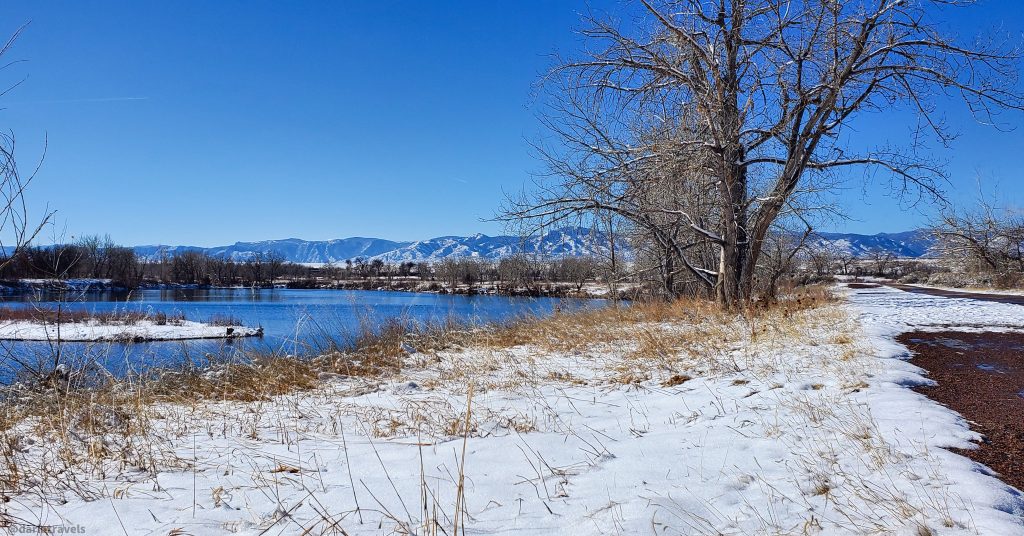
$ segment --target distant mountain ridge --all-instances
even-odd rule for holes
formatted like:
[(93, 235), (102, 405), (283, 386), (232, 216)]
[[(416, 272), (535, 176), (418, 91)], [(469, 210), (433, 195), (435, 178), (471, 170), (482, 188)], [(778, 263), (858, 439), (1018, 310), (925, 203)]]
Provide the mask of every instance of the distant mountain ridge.
[[(312, 264), (340, 263), (354, 258), (379, 259), (387, 263), (410, 262), (436, 262), (446, 258), (469, 257), (494, 260), (520, 253), (547, 258), (574, 256), (606, 256), (610, 252), (609, 241), (603, 233), (580, 227), (569, 227), (526, 238), (506, 235), (492, 236), (477, 234), (470, 236), (445, 236), (415, 241), (394, 241), (376, 238), (355, 237), (322, 241), (308, 241), (295, 238), (252, 242), (240, 242), (230, 245), (210, 247), (149, 245), (133, 248), (140, 257), (156, 261), (163, 255), (172, 256), (187, 250), (244, 261), (259, 253), (274, 252), (289, 262)], [(812, 247), (824, 248), (862, 258), (876, 251), (889, 252), (897, 256), (915, 258), (925, 256), (935, 243), (924, 229), (897, 233), (882, 233), (874, 235), (822, 232), (812, 237)], [(633, 252), (626, 242), (619, 242), (616, 253), (623, 259), (631, 259)]]
[(816, 233), (812, 241), (812, 247), (822, 248), (827, 247), (833, 251), (847, 254), (857, 257), (863, 257), (879, 251), (891, 253), (898, 257), (917, 258), (928, 256), (936, 244), (934, 237), (927, 230), (919, 229), (910, 231), (894, 233), (881, 233), (873, 235), (867, 235), (848, 233), (836, 233), (826, 232)]
[(273, 252), (280, 255), (289, 262), (310, 263), (322, 263), (341, 262), (359, 257), (370, 258), (394, 251), (412, 244), (411, 242), (399, 242), (375, 238), (353, 237), (323, 241), (310, 241), (294, 238), (253, 242), (237, 242), (231, 245), (210, 247), (151, 245), (133, 247), (136, 254), (150, 260), (156, 260), (162, 255), (172, 256), (185, 251), (196, 251), (219, 257), (225, 257), (237, 261), (244, 261), (258, 253)]
[[(578, 227), (568, 227), (525, 238), (507, 235), (491, 236), (480, 234), (469, 236), (445, 236), (416, 241), (406, 242), (372, 238), (356, 237), (323, 241), (308, 241), (295, 238), (254, 242), (238, 242), (231, 245), (210, 247), (149, 245), (134, 247), (136, 254), (151, 261), (157, 260), (163, 255), (171, 256), (187, 251), (195, 251), (243, 262), (258, 253), (274, 252), (290, 262), (313, 264), (340, 263), (354, 258), (379, 259), (387, 263), (410, 262), (435, 262), (451, 257), (474, 257), (491, 260), (522, 253), (548, 258), (605, 255), (609, 253), (609, 241), (604, 234)], [(628, 258), (630, 251), (626, 244), (620, 242), (619, 246), (623, 258)]]

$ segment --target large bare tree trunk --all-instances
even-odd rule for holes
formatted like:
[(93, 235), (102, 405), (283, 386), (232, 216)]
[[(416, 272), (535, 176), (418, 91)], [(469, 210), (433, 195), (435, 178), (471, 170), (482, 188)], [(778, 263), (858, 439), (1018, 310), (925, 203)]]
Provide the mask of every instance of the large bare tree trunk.
[(722, 304), (731, 307), (747, 299), (748, 293), (743, 284), (746, 276), (753, 269), (749, 267), (750, 251), (747, 230), (748, 216), (745, 201), (746, 193), (746, 176), (743, 170), (737, 168), (734, 180), (722, 180), (722, 197), (726, 202), (727, 209), (723, 211), (723, 239), (721, 261), (718, 277), (718, 287), (717, 299)]

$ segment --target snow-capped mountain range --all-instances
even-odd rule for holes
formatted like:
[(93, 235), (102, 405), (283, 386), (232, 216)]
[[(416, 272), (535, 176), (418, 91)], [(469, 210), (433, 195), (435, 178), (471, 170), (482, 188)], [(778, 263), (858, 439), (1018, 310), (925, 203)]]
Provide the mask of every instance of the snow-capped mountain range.
[[(480, 234), (469, 236), (445, 236), (411, 242), (359, 237), (320, 241), (308, 241), (295, 238), (254, 242), (238, 242), (231, 245), (211, 247), (150, 245), (134, 247), (138, 255), (149, 260), (157, 260), (163, 255), (171, 256), (186, 251), (199, 251), (210, 255), (244, 261), (256, 254), (272, 252), (290, 262), (314, 264), (342, 263), (346, 260), (360, 258), (368, 260), (379, 259), (387, 263), (410, 262), (434, 262), (451, 257), (474, 257), (493, 260), (519, 253), (524, 253), (545, 258), (554, 258), (570, 256), (607, 256), (609, 252), (609, 241), (603, 233), (583, 228), (572, 227), (551, 231), (525, 239), (518, 236), (491, 236)], [(818, 233), (813, 239), (812, 246), (861, 257), (879, 251), (890, 252), (899, 257), (920, 257), (926, 255), (934, 242), (925, 231), (918, 230), (899, 233), (870, 235), (843, 233)], [(623, 242), (618, 244), (617, 255), (624, 259), (632, 258), (631, 248)]]
[(237, 242), (231, 245), (210, 247), (154, 245), (138, 246), (134, 248), (137, 255), (148, 260), (155, 261), (164, 255), (173, 256), (186, 251), (198, 251), (212, 256), (229, 258), (236, 261), (244, 261), (250, 259), (254, 254), (271, 252), (279, 255), (289, 262), (304, 263), (323, 263), (338, 262), (359, 257), (372, 258), (396, 251), (410, 244), (409, 242), (398, 242), (374, 238), (353, 237), (323, 241), (310, 241), (294, 238), (253, 242)]
[(935, 245), (935, 240), (927, 230), (921, 229), (896, 233), (881, 233), (873, 235), (866, 235), (847, 233), (832, 233), (826, 232), (816, 233), (812, 239), (812, 247), (819, 248), (828, 248), (832, 251), (857, 257), (864, 257), (880, 251), (894, 254), (896, 257), (915, 258), (927, 256)]
[[(609, 242), (604, 234), (582, 228), (565, 228), (526, 238), (505, 235), (491, 236), (480, 234), (469, 236), (445, 236), (410, 242), (400, 242), (381, 239), (357, 237), (324, 241), (308, 241), (295, 238), (254, 242), (239, 242), (232, 245), (211, 247), (150, 245), (134, 247), (138, 255), (149, 260), (157, 260), (162, 255), (172, 256), (183, 251), (199, 251), (210, 255), (244, 261), (259, 253), (274, 252), (290, 262), (314, 264), (338, 263), (357, 258), (369, 260), (379, 259), (387, 263), (412, 262), (434, 262), (450, 257), (475, 257), (491, 260), (522, 253), (548, 258), (607, 255), (609, 251)], [(622, 242), (618, 245), (624, 257), (629, 255), (629, 247)]]

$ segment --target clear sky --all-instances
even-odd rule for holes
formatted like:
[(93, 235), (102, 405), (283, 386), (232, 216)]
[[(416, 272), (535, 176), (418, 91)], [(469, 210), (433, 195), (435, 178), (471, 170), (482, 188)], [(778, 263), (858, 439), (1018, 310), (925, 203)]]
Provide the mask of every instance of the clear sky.
[[(31, 22), (5, 60), (25, 60), (0, 71), (0, 83), (23, 82), (0, 100), (0, 125), (16, 134), (20, 161), (28, 169), (40, 155), (43, 138), (49, 150), (28, 196), (36, 215), (46, 206), (56, 210), (59, 229), (69, 236), (109, 233), (118, 243), (219, 245), (236, 241), (298, 237), (312, 240), (357, 236), (416, 239), (448, 234), (501, 233), (500, 225), (480, 220), (491, 217), (506, 191), (519, 191), (542, 166), (532, 157), (528, 142), (541, 136), (534, 86), (556, 52), (571, 55), (578, 47), (579, 11), (622, 9), (616, 0), (569, 1), (323, 2), (61, 2), (8, 0), (0, 32), (7, 34)], [(954, 196), (972, 196), (978, 175), (998, 184), (1007, 202), (1019, 205), (1024, 196), (1020, 157), (1024, 152), (1024, 134), (975, 125), (960, 107), (950, 107), (949, 120), (963, 133), (950, 157)], [(833, 229), (869, 233), (911, 229), (926, 221), (921, 209), (904, 209), (878, 189), (863, 191), (855, 180), (839, 200), (852, 219), (832, 224)], [(955, 30), (969, 37), (1000, 25), (1020, 36), (1024, 21), (1015, 0), (992, 0), (951, 20)], [(875, 116), (857, 125), (858, 141), (897, 140), (908, 132), (899, 117)]]

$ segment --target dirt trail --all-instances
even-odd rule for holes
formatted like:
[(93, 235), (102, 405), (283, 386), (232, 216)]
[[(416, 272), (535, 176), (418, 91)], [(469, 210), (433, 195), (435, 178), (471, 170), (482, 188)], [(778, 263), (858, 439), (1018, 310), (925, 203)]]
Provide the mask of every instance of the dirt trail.
[(987, 466), (999, 473), (1002, 481), (1024, 491), (1024, 333), (1002, 333), (990, 332), (974, 333), (947, 331), (943, 332), (911, 332), (900, 335), (897, 339), (914, 353), (912, 363), (927, 370), (930, 378), (938, 382), (936, 386), (916, 388), (920, 392), (958, 412), (972, 423), (972, 428), (985, 438), (978, 449), (957, 451), (961, 454)]
[(940, 289), (895, 283), (886, 283), (886, 285), (904, 291), (932, 295), (941, 297), (974, 299), (978, 300), (1020, 305), (1024, 305), (1024, 295), (998, 294), (954, 290)]

